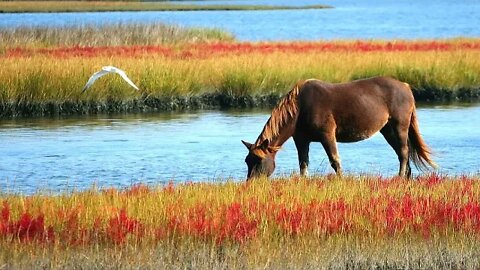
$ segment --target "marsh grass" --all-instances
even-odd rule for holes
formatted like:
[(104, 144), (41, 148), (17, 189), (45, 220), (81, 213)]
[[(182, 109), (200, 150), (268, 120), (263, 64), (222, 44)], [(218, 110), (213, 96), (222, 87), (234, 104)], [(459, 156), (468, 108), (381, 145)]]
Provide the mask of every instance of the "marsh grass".
[(72, 26), (56, 27), (27, 26), (14, 28), (0, 28), (0, 47), (4, 51), (10, 47), (35, 47), (39, 48), (50, 47), (59, 47), (63, 46), (72, 47), (76, 46), (83, 47), (108, 46), (157, 45), (174, 45), (180, 43), (234, 41), (233, 35), (225, 31), (219, 29), (201, 28), (189, 28), (159, 23), (145, 24), (133, 24), (135, 23), (121, 24)]
[(207, 5), (181, 4), (171, 3), (167, 1), (161, 1), (157, 2), (153, 1), (148, 2), (140, 1), (0, 1), (0, 12), (16, 13), (31, 12), (94, 12), (117, 11), (197, 11), (220, 10), (275, 10), (298, 9), (316, 9), (331, 8), (330, 6), (324, 5), (290, 6), (270, 5), (217, 5), (213, 4)]
[[(0, 194), (0, 264), (7, 268), (78, 269), (92, 268), (113, 269), (183, 269), (187, 268), (230, 269), (261, 268), (272, 269), (477, 269), (480, 265), (480, 250), (477, 243), (480, 231), (480, 187), (477, 176), (448, 177), (431, 174), (409, 181), (396, 178), (386, 179), (375, 176), (317, 176), (307, 179), (296, 176), (270, 180), (261, 178), (249, 183), (224, 182), (154, 186), (137, 185), (123, 189), (105, 188), (55, 194), (41, 193), (26, 195)], [(255, 233), (251, 235), (244, 226), (253, 221)], [(51, 236), (45, 237), (43, 232), (51, 230)], [(38, 216), (44, 221), (38, 227)]]
[[(428, 101), (477, 100), (480, 96), (480, 61), (480, 52), (475, 50), (467, 51), (455, 51), (435, 52), (321, 52), (295, 53), (285, 52), (214, 55), (206, 57), (174, 57), (151, 54), (130, 57), (126, 55), (115, 57), (104, 56), (82, 57), (59, 57), (44, 55), (34, 55), (26, 57), (6, 57), (0, 58), (2, 65), (0, 72), (0, 96), (1, 116), (27, 115), (92, 113), (103, 112), (125, 112), (230, 107), (272, 106), (301, 79), (316, 78), (331, 82), (344, 82), (356, 79), (384, 75), (393, 77), (411, 84), (416, 101)], [(108, 75), (101, 78), (84, 95), (80, 93), (89, 76), (105, 65), (113, 65), (125, 70), (128, 75), (140, 88), (140, 92), (133, 90), (118, 76)]]
[[(335, 83), (376, 76), (390, 76), (410, 84), (417, 101), (474, 101), (480, 98), (480, 44), (477, 39), (460, 39), (441, 41), (379, 41), (365, 42), (357, 41), (270, 43), (240, 43), (230, 42), (231, 36), (211, 30), (194, 30), (162, 25), (120, 25), (98, 27), (91, 26), (68, 28), (23, 28), (4, 30), (0, 53), (0, 116), (17, 116), (97, 113), (102, 112), (140, 112), (169, 110), (259, 107), (271, 107), (299, 81), (312, 78)], [(80, 91), (90, 76), (104, 65), (113, 65), (125, 70), (128, 75), (140, 88), (140, 92), (134, 91), (118, 76), (108, 75), (101, 78), (83, 96)]]

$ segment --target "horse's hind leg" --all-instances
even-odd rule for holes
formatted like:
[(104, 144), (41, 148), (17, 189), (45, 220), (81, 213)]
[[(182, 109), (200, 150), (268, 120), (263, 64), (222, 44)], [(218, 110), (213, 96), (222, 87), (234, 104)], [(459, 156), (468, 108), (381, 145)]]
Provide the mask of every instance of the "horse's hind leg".
[(409, 179), (413, 178), (412, 177), (412, 172), (411, 167), (409, 162), (407, 162), (406, 177)]
[(308, 175), (309, 155), (309, 148), (310, 142), (306, 140), (298, 138), (299, 137), (293, 137), (297, 150), (300, 169), (300, 173), (303, 177)]
[(393, 148), (397, 155), (400, 163), (399, 172), (399, 177), (406, 177), (411, 178), (411, 168), (409, 164), (408, 147), (408, 124), (406, 129), (401, 124), (389, 122), (380, 130), (381, 133), (392, 148)]
[(332, 167), (335, 171), (337, 175), (342, 175), (341, 163), (337, 148), (335, 136), (326, 136), (325, 138), (320, 141), (325, 150), (329, 159), (330, 163)]

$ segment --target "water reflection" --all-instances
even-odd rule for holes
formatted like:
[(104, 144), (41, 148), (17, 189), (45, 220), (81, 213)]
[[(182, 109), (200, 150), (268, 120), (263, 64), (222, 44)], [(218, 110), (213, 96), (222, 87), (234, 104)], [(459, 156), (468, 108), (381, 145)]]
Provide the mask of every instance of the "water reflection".
[[(85, 116), (77, 117), (0, 120), (0, 190), (30, 192), (40, 189), (60, 190), (75, 187), (79, 189), (88, 188), (94, 183), (101, 186), (125, 186), (136, 182), (163, 183), (170, 181), (209, 181), (228, 178), (243, 180), (247, 171), (244, 162), (246, 150), (239, 140), (255, 141), (269, 116), (270, 110), (234, 111), (206, 111), (182, 113), (165, 113)], [(427, 107), (420, 105), (418, 111), (421, 132), (425, 140), (435, 151), (435, 159), (441, 166), (440, 172), (451, 174), (478, 173), (480, 163), (477, 155), (480, 149), (480, 134), (476, 117), (480, 112), (480, 104), (463, 104), (447, 105), (438, 104)], [(382, 136), (377, 134), (373, 138), (359, 143), (339, 144), (339, 149), (345, 171), (349, 173), (396, 175), (398, 163), (397, 158)], [(292, 140), (288, 140), (278, 155), (276, 176), (298, 171), (296, 153)], [(320, 144), (314, 143), (311, 147), (311, 173), (332, 173), (325, 154)]]

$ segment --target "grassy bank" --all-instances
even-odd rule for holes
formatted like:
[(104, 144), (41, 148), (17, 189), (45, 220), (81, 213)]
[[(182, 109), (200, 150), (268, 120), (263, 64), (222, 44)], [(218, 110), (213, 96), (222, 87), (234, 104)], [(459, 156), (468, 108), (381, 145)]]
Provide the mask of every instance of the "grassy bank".
[[(165, 110), (273, 106), (299, 80), (315, 78), (331, 82), (344, 82), (367, 77), (383, 75), (394, 77), (410, 84), (418, 101), (479, 100), (480, 94), (480, 41), (475, 39), (430, 40), (418, 41), (345, 41), (234, 43), (232, 35), (216, 29), (191, 29), (160, 24), (146, 25), (140, 24), (116, 25), (50, 28), (26, 27), (0, 30), (0, 108), (0, 117), (37, 115), (80, 114), (103, 112), (131, 112)], [(125, 70), (130, 78), (142, 89), (136, 93), (116, 75), (108, 75), (99, 79), (85, 95), (80, 92), (90, 75), (106, 65), (113, 65)]]
[(229, 42), (234, 41), (234, 36), (226, 31), (218, 29), (206, 28), (184, 27), (159, 23), (143, 24), (136, 24), (131, 23), (127, 24), (92, 25), (76, 26), (52, 27), (34, 27), (28, 26), (13, 28), (0, 28), (0, 52), (7, 50), (9, 48), (37, 48), (68, 47), (125, 46), (140, 45), (144, 46), (159, 45), (172, 45), (189, 43), (208, 42)]
[(146, 268), (279, 268), (329, 268), (350, 269), (381, 268), (396, 269), (401, 268), (442, 269), (449, 268), (478, 269), (480, 250), (477, 245), (480, 234), (480, 188), (478, 177), (445, 177), (433, 174), (419, 177), (413, 181), (375, 177), (351, 177), (337, 178), (333, 176), (267, 180), (261, 178), (246, 184), (233, 182), (173, 185), (152, 187), (137, 185), (121, 190), (111, 188), (53, 195), (40, 193), (28, 196), (0, 194), (0, 263), (8, 268)]
[[(418, 101), (478, 100), (480, 93), (480, 48), (478, 40), (456, 40), (440, 42), (339, 42), (285, 43), (207, 43), (165, 46), (70, 47), (40, 48), (6, 48), (0, 56), (0, 115), (6, 116), (145, 111), (228, 107), (273, 106), (298, 80), (312, 78), (333, 82), (342, 82), (379, 75), (391, 76), (410, 84)], [(89, 76), (105, 65), (113, 65), (125, 70), (129, 77), (142, 89), (138, 93), (117, 76), (108, 75), (99, 79), (86, 94), (80, 93)]]
[(125, 1), (0, 1), (0, 12), (7, 13), (22, 13), (31, 12), (35, 13), (56, 12), (94, 12), (117, 11), (198, 11), (231, 10), (276, 10), (299, 9), (317, 9), (330, 8), (329, 6), (323, 5), (294, 6), (260, 5), (217, 5), (213, 4), (207, 5), (181, 4), (177, 4), (166, 1), (162, 2)]

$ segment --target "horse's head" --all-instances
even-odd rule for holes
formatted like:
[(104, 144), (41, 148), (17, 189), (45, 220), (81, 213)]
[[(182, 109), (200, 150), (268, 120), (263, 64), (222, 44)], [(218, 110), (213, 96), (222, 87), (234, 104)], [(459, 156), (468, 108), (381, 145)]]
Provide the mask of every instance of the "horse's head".
[(279, 147), (275, 147), (269, 146), (269, 141), (265, 140), (259, 145), (255, 145), (242, 140), (242, 143), (248, 148), (249, 152), (245, 159), (248, 169), (247, 180), (256, 177), (263, 175), (270, 176), (273, 172), (275, 168), (275, 157), (276, 153), (279, 149)]

